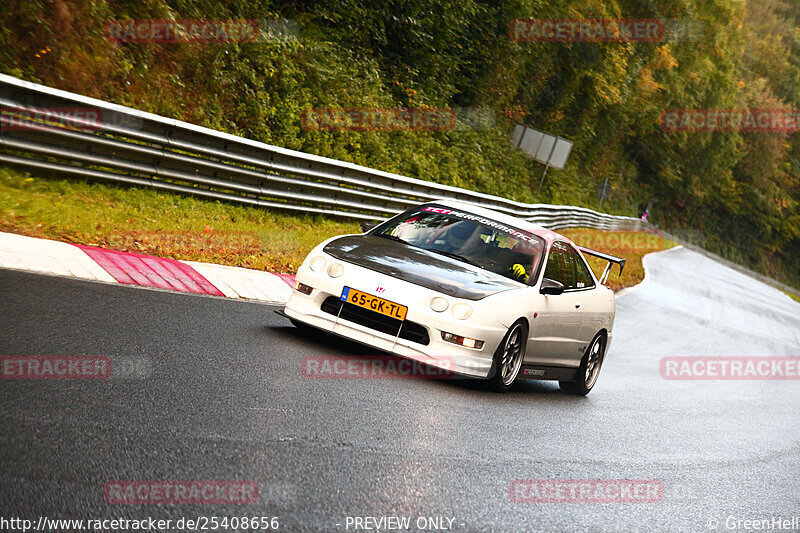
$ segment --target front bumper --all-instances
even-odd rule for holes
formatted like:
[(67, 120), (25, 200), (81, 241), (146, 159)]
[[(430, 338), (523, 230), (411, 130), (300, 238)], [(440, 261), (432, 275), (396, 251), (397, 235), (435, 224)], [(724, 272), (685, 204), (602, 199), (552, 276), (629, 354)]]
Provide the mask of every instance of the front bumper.
[[(453, 305), (462, 301), (434, 291), (351, 264), (338, 262), (344, 265), (345, 274), (338, 278), (331, 278), (324, 271), (314, 273), (304, 265), (298, 272), (297, 281), (314, 288), (309, 296), (295, 290), (289, 298), (284, 311), (287, 316), (298, 321), (381, 350), (470, 377), (488, 378), (492, 365), (494, 352), (506, 332), (506, 328), (492, 318), (492, 314), (486, 311), (480, 301), (465, 301), (473, 307), (473, 316), (465, 320), (454, 319), (449, 310), (439, 313), (430, 309), (430, 300), (434, 297), (444, 297)], [(322, 304), (329, 297), (339, 298), (345, 286), (375, 295), (377, 286), (385, 289), (381, 297), (408, 307), (406, 321), (416, 322), (427, 330), (430, 343), (426, 345), (383, 332), (323, 311)], [(441, 331), (484, 341), (482, 349), (471, 349), (442, 340)]]

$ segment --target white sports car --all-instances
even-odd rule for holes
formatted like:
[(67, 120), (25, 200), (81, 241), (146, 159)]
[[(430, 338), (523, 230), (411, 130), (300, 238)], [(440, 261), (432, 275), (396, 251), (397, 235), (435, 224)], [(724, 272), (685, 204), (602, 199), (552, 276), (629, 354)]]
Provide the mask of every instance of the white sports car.
[[(298, 326), (311, 326), (382, 350), (469, 376), (489, 379), (495, 390), (506, 391), (520, 377), (559, 381), (561, 389), (585, 396), (594, 386), (611, 340), (615, 314), (614, 292), (603, 285), (614, 262), (622, 269), (626, 260), (577, 246), (561, 235), (516, 218), (460, 202), (441, 200), (410, 209), (377, 226), (363, 225), (364, 234), (331, 237), (314, 248), (298, 270), (295, 288), (282, 313)], [(609, 261), (599, 281), (580, 252), (584, 252)]]

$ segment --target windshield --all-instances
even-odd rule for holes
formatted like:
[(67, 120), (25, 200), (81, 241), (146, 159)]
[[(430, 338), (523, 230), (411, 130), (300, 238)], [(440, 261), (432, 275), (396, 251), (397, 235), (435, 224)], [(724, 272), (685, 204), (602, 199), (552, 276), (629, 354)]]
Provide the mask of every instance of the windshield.
[(428, 206), (391, 221), (386, 225), (379, 227), (375, 235), (402, 241), (414, 246), (450, 257), (526, 284), (537, 270), (545, 247), (542, 239), (528, 232), (486, 218), (461, 211), (444, 208)]

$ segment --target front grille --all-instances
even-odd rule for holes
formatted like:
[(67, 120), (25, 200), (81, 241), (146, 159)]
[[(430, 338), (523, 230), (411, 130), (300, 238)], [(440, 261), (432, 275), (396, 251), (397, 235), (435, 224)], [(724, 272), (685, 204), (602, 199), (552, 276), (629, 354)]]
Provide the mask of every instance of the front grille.
[(344, 302), (335, 296), (330, 296), (324, 300), (321, 306), (322, 311), (333, 315), (337, 315), (341, 318), (370, 328), (395, 337), (400, 329), (399, 337), (423, 345), (428, 345), (430, 341), (427, 329), (420, 324), (407, 320), (403, 322), (399, 320), (383, 315), (374, 311), (356, 306), (348, 302)]

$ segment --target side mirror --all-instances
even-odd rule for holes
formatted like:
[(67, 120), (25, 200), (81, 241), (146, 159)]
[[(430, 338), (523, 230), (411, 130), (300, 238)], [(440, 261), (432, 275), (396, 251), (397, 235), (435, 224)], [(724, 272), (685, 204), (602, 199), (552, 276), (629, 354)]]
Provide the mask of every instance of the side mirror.
[(373, 222), (363, 222), (359, 225), (363, 233), (365, 233), (378, 226), (378, 224)]
[(540, 288), (540, 293), (547, 295), (559, 295), (563, 293), (565, 289), (565, 287), (562, 283), (545, 277), (542, 281)]

